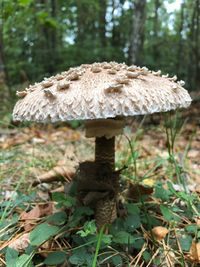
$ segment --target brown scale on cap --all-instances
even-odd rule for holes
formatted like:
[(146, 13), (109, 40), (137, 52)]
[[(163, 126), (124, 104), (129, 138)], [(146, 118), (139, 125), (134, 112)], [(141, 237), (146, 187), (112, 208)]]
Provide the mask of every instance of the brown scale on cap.
[(57, 81), (63, 80), (65, 78), (64, 75), (56, 75), (55, 77)]
[(120, 66), (117, 65), (117, 66), (112, 67), (114, 68), (114, 70), (119, 71), (121, 69)]
[(175, 75), (172, 77), (167, 79), (170, 81), (176, 81), (177, 80), (177, 76)]
[[(33, 84), (35, 85), (29, 87), (25, 89), (28, 93), (35, 91), (38, 87), (38, 83)], [(43, 86), (42, 85), (42, 87), (43, 87)]]
[(168, 72), (166, 75), (162, 75), (163, 78), (168, 78), (169, 76)]
[(153, 70), (152, 74), (155, 76), (160, 76), (161, 74), (161, 70), (156, 71), (158, 72), (154, 72)]
[(173, 84), (172, 87), (172, 88), (175, 92), (178, 88), (178, 85), (177, 84)]
[(116, 78), (116, 82), (120, 84), (129, 84), (130, 83), (130, 79), (125, 78), (121, 77), (117, 77), (119, 78)]
[(149, 72), (148, 68), (144, 67), (142, 67), (140, 71), (141, 75), (148, 75), (149, 73)]
[(132, 78), (137, 78), (141, 73), (137, 71), (138, 72), (132, 72), (128, 71), (127, 73), (126, 71), (126, 76), (129, 78), (134, 79)]
[(184, 87), (185, 83), (183, 80), (181, 80), (177, 82), (178, 85), (182, 87), (183, 85)]
[(110, 69), (112, 67), (111, 64), (107, 63), (102, 64), (103, 68), (106, 69)]
[(68, 89), (70, 86), (70, 82), (68, 81), (63, 81), (57, 84), (57, 90), (61, 90)]
[(92, 72), (95, 73), (101, 72), (101, 68), (97, 66), (93, 66), (91, 69)]
[(75, 71), (74, 71), (68, 75), (67, 78), (67, 79), (72, 81), (80, 79), (79, 78), (79, 74)]
[(51, 89), (49, 88), (44, 89), (43, 91), (47, 97), (50, 97), (55, 98), (56, 97), (56, 93)]
[(117, 73), (117, 71), (113, 69), (109, 69), (107, 72), (109, 73), (107, 74), (112, 74), (113, 75)]
[(122, 92), (121, 88), (122, 90), (123, 84), (114, 84), (109, 86), (105, 89), (104, 88), (104, 92), (107, 94), (114, 93), (121, 93)]
[(43, 88), (47, 88), (52, 86), (53, 84), (53, 82), (51, 81), (45, 80), (47, 81), (43, 81), (42, 84)]
[(16, 94), (18, 96), (21, 98), (23, 98), (27, 95), (27, 91), (17, 91)]
[(134, 72), (137, 68), (134, 64), (133, 66), (128, 67), (127, 70), (128, 71)]

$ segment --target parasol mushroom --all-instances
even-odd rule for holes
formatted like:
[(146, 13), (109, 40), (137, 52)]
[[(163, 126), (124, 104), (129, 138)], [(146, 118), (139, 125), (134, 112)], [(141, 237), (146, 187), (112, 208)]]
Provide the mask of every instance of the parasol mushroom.
[(82, 65), (68, 70), (50, 78), (46, 78), (41, 82), (34, 85), (21, 92), (16, 92), (20, 99), (15, 105), (13, 113), (13, 120), (18, 121), (34, 121), (43, 123), (74, 120), (85, 120), (86, 137), (95, 137), (95, 162), (81, 162), (76, 176), (78, 181), (78, 199), (85, 205), (90, 205), (94, 207), (96, 223), (99, 230), (104, 223), (110, 223), (117, 217), (116, 206), (116, 200), (119, 190), (119, 179), (120, 171), (115, 171), (115, 136), (122, 133), (125, 123), (124, 117), (145, 114), (151, 114), (157, 112), (164, 112), (181, 108), (186, 108), (191, 104), (191, 99), (187, 91), (183, 88), (184, 82), (182, 81), (176, 82), (177, 77), (168, 78), (168, 75), (161, 75), (161, 71), (154, 72), (149, 70), (145, 67), (129, 66), (123, 63), (109, 62)]

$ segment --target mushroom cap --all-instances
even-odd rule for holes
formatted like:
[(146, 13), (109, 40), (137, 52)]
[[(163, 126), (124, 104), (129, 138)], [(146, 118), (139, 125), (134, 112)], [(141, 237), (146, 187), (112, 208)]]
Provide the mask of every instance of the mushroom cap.
[(178, 108), (185, 108), (190, 105), (191, 99), (187, 91), (183, 87), (184, 81), (176, 82), (176, 76), (169, 78), (165, 75), (160, 76), (161, 72), (156, 72), (150, 71), (145, 67), (140, 67), (133, 65), (130, 67), (123, 63), (109, 62), (111, 63), (103, 62), (84, 65), (75, 68), (71, 68), (67, 71), (52, 77), (46, 78), (41, 82), (34, 85), (21, 92), (17, 92), (20, 99), (16, 104), (13, 111), (13, 120), (18, 121), (52, 122), (72, 120), (85, 120), (105, 118), (113, 118), (117, 116), (130, 116), (160, 112), (164, 112)]

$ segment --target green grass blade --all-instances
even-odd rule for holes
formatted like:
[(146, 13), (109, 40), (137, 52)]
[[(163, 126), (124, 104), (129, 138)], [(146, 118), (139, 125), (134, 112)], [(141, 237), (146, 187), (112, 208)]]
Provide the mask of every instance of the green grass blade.
[(105, 225), (107, 224), (103, 225), (100, 231), (99, 235), (96, 249), (94, 258), (92, 266), (93, 267), (97, 266), (96, 265), (98, 255), (100, 247), (100, 245), (102, 238), (104, 230), (107, 225)]
[(8, 202), (2, 215), (0, 219), (0, 226), (5, 217), (7, 211), (11, 203), (12, 202), (15, 195), (15, 194), (19, 188), (19, 187), (23, 181), (27, 174), (29, 170), (30, 169), (27, 169), (22, 176), (15, 188)]

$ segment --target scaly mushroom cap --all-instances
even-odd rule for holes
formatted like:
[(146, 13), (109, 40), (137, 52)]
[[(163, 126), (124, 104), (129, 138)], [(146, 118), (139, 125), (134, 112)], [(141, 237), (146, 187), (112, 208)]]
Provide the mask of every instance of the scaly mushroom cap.
[(159, 112), (164, 112), (178, 108), (187, 107), (191, 104), (191, 99), (187, 91), (183, 87), (184, 81), (176, 82), (176, 76), (168, 79), (167, 75), (160, 77), (161, 71), (155, 72), (149, 71), (146, 67), (130, 66), (130, 67), (123, 63), (119, 64), (115, 62), (104, 62), (78, 66), (67, 71), (49, 78), (45, 78), (43, 82), (38, 83), (17, 94), (21, 99), (16, 103), (13, 113), (13, 120), (18, 121), (57, 122), (56, 121), (78, 120), (108, 118), (112, 118), (118, 116), (129, 116)]

